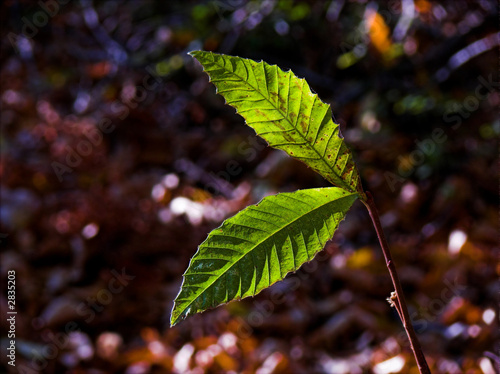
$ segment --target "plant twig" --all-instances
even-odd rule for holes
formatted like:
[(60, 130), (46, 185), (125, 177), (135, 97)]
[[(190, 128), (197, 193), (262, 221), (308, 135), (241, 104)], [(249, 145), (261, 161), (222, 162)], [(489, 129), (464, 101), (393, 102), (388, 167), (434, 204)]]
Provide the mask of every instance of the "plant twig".
[(411, 348), (415, 357), (419, 370), (420, 374), (429, 374), (431, 373), (416, 334), (414, 330), (408, 310), (399, 278), (381, 225), (379, 215), (372, 196), (370, 192), (366, 192), (367, 199), (363, 203), (366, 207), (369, 213), (377, 234), (379, 241), (391, 278), (395, 291), (395, 297), (390, 297), (401, 319), (410, 342)]

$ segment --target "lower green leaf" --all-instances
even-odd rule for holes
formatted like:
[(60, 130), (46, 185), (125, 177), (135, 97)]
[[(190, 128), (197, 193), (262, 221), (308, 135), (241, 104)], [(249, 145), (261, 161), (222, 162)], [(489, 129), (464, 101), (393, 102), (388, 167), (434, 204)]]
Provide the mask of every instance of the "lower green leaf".
[(323, 249), (326, 242), (332, 238), (333, 234), (358, 195), (340, 188), (333, 187), (303, 190), (267, 197), (255, 205), (250, 206), (228, 219), (218, 228), (212, 231), (193, 257), (185, 273), (181, 289), (175, 301), (171, 316), (171, 326), (188, 316), (233, 300), (255, 295), (265, 288), (282, 279), (290, 272), (295, 271), (304, 263), (313, 259), (316, 254)]

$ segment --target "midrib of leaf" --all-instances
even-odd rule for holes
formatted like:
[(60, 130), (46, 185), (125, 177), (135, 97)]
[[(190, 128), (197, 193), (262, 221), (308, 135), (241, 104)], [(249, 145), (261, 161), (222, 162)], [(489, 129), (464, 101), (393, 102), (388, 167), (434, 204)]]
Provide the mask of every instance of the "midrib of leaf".
[[(292, 123), (287, 115), (269, 99), (269, 96), (264, 95), (260, 87), (255, 87), (248, 82), (249, 74), (249, 70), (251, 70), (258, 85), (258, 81), (253, 70), (248, 68), (245, 62), (247, 60), (243, 58), (243, 65), (247, 74), (246, 80), (242, 77), (235, 73), (236, 68), (232, 65), (233, 71), (227, 69), (225, 63), (227, 60), (223, 59), (224, 64), (222, 65), (216, 61), (213, 54), (211, 54), (213, 64), (221, 68), (230, 73), (240, 81), (260, 94), (292, 127), (301, 138), (305, 141), (304, 145), (308, 145), (318, 156), (321, 159), (331, 172), (331, 176), (339, 186), (350, 192), (354, 192), (349, 184), (345, 183), (343, 179), (339, 176), (337, 174), (332, 165), (336, 164), (340, 151), (340, 147), (338, 148), (332, 164), (322, 155), (318, 151), (308, 140), (306, 136), (309, 132), (311, 116), (309, 115), (307, 132), (304, 136), (297, 126), (300, 110), (297, 114), (296, 123)], [(288, 74), (288, 88), (286, 105), (288, 110), (291, 85), (290, 82), (292, 75)], [(265, 78), (267, 94), (269, 93), (268, 88), (267, 70), (263, 67), (263, 73)], [(299, 79), (301, 83), (301, 97), (300, 104), (302, 104), (302, 98), (304, 79)], [(316, 141), (321, 129), (321, 124), (318, 128), (314, 141)], [(342, 175), (343, 172), (348, 165), (347, 161), (340, 173)], [(311, 113), (314, 106), (314, 102), (318, 99), (315, 95), (313, 104), (311, 106)], [(329, 139), (336, 134), (333, 131)], [(300, 156), (294, 156), (298, 158), (308, 158)], [(328, 148), (325, 146), (325, 155)], [(278, 146), (281, 144), (273, 144), (273, 146)], [(269, 122), (274, 122), (278, 120), (272, 120)], [(290, 130), (285, 130), (282, 132), (287, 132)], [(275, 131), (271, 131), (266, 133), (271, 133)], [(243, 99), (237, 101), (245, 101)], [(279, 87), (278, 89), (278, 96), (279, 94)], [(259, 135), (265, 134), (264, 132)], [(212, 70), (204, 69), (210, 71)]]
[[(212, 276), (215, 275), (214, 280), (201, 292), (196, 294), (196, 295), (188, 305), (186, 305), (183, 311), (187, 310), (195, 301), (219, 279), (223, 277), (231, 268), (239, 264), (244, 257), (252, 253), (261, 245), (272, 238), (278, 233), (284, 230), (300, 219), (319, 210), (332, 203), (337, 203), (342, 200), (350, 197), (357, 193), (351, 193), (337, 199), (329, 201), (301, 215), (279, 229), (273, 232), (268, 236), (259, 242), (258, 243), (254, 243), (244, 238), (234, 237), (240, 240), (245, 240), (255, 245), (247, 252), (244, 253), (221, 273), (219, 276), (212, 273), (205, 273)], [(294, 264), (294, 268), (296, 269), (296, 262), (295, 255), (293, 252), (293, 248), (291, 247)], [(278, 247), (274, 242), (274, 246), (276, 249), (276, 256), (278, 251)], [(309, 259), (309, 254), (307, 251), (307, 245), (304, 246)], [(280, 276), (281, 274), (281, 261), (278, 261), (280, 268)], [(200, 260), (195, 255), (192, 259)], [(328, 229), (328, 226), (326, 222), (323, 218), (323, 220)], [(241, 274), (240, 276), (240, 290), (241, 288)], [(256, 286), (258, 285), (254, 284), (254, 295)], [(201, 274), (199, 271), (192, 274)], [(222, 236), (227, 236), (229, 235), (219, 234)], [(303, 236), (302, 230), (300, 230), (301, 235)], [(268, 266), (269, 268), (269, 260), (267, 260)], [(183, 276), (189, 275), (187, 272)], [(321, 243), (318, 236), (318, 242)], [(200, 249), (203, 245), (203, 242), (200, 246)], [(181, 316), (182, 312), (178, 315)], [(315, 228), (316, 236), (317, 232)], [(254, 271), (254, 277), (255, 275), (255, 269)], [(181, 286), (181, 290), (182, 288), (184, 285)], [(267, 259), (267, 252), (266, 257)]]

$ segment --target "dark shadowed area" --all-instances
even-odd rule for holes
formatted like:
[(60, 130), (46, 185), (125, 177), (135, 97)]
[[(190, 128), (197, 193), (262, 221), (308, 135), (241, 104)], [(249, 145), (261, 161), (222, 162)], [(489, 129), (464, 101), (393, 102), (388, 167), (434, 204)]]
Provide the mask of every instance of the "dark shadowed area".
[[(500, 366), (498, 317), (499, 273), (498, 215), (499, 61), (499, 12), (497, 0), (437, 2), (426, 0), (363, 1), (239, 0), (128, 1), (6, 0), (1, 3), (1, 110), (0, 215), (1, 277), (0, 316), (2, 323), (0, 366), (2, 373), (277, 373), (418, 373), (398, 315), (386, 300), (393, 289), (368, 213), (357, 201), (333, 238), (314, 260), (261, 294), (194, 316), (170, 328), (170, 312), (191, 257), (210, 231), (225, 219), (270, 194), (329, 185), (324, 179), (284, 153), (267, 147), (216, 92), (200, 65), (186, 53), (200, 49), (267, 61), (304, 78), (331, 108), (357, 163), (365, 188), (373, 193), (403, 286), (413, 322), (433, 373), (495, 374)], [(7, 292), (15, 276), (15, 299)]]

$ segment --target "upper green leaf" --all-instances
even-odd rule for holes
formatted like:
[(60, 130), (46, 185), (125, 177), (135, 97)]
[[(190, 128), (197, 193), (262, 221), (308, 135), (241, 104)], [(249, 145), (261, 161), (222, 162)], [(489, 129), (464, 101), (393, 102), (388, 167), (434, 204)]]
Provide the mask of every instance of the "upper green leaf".
[(200, 62), (221, 95), (225, 98), (226, 102), (235, 108), (251, 127), (273, 147), (283, 150), (291, 156), (301, 160), (333, 184), (352, 192), (357, 192), (364, 196), (358, 173), (350, 151), (339, 133), (339, 126), (333, 122), (331, 109), (329, 105), (322, 102), (317, 95), (313, 93), (305, 80), (297, 78), (290, 70), (286, 72), (274, 65), (242, 58), (202, 51), (194, 51), (190, 53)]
[(332, 237), (339, 224), (358, 195), (336, 187), (303, 190), (267, 197), (257, 204), (248, 207), (226, 221), (218, 228), (212, 231), (193, 257), (185, 273), (181, 289), (175, 301), (171, 316), (171, 325), (188, 316), (233, 300), (255, 295), (263, 289), (284, 278), (288, 272), (297, 270), (302, 264), (312, 259)]

